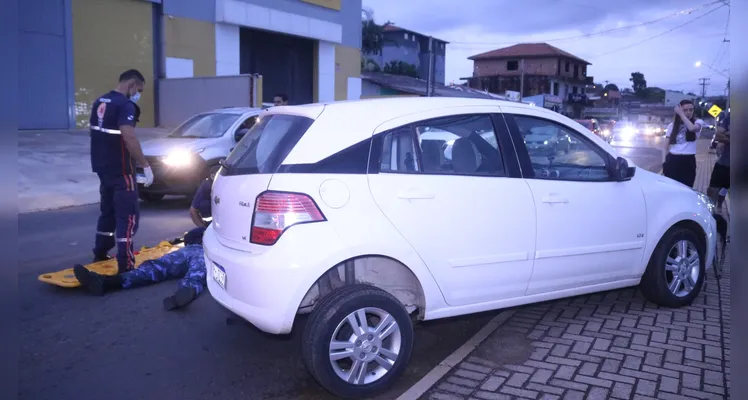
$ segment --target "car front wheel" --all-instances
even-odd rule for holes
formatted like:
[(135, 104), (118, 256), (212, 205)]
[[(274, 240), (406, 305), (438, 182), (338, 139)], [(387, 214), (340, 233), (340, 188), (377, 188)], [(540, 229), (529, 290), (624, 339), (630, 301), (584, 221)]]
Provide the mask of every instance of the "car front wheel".
[(398, 379), (406, 367), (411, 355), (414, 338), (412, 321), (402, 304), (390, 294), (373, 286), (358, 284), (344, 287), (323, 298), (308, 319), (303, 336), (302, 353), (308, 370), (321, 386), (336, 396), (346, 398), (364, 398), (379, 395)]
[(680, 307), (688, 305), (697, 297), (702, 288), (705, 277), (705, 251), (696, 233), (688, 228), (675, 228), (668, 232), (662, 239), (655, 250), (641, 281), (640, 287), (645, 298), (660, 305), (668, 307)]

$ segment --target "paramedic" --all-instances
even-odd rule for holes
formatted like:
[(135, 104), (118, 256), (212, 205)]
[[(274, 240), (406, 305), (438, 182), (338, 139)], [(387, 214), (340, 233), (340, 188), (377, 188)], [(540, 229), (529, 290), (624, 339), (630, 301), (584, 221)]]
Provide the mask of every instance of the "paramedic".
[(134, 253), (133, 237), (137, 231), (139, 220), (139, 208), (138, 189), (135, 177), (135, 166), (143, 168), (145, 177), (144, 185), (148, 188), (153, 182), (153, 173), (144, 155), (139, 140), (135, 137), (136, 111), (135, 104), (144, 88), (145, 79), (139, 71), (132, 69), (122, 73), (115, 89), (101, 96), (93, 103), (90, 118), (91, 154), (92, 171), (98, 175), (100, 182), (100, 213), (93, 252), (94, 262), (109, 259), (108, 252), (117, 245), (118, 272), (122, 273), (133, 268), (135, 260)]

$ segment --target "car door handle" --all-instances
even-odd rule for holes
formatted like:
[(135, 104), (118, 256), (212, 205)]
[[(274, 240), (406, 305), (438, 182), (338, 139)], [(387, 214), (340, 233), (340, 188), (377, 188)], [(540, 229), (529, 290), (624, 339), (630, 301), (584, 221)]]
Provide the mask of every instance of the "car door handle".
[(551, 204), (556, 203), (567, 203), (569, 202), (568, 198), (555, 195), (549, 195), (542, 198), (542, 202)]
[(430, 193), (426, 193), (416, 190), (408, 190), (406, 191), (402, 191), (398, 192), (398, 198), (411, 200), (414, 199), (434, 199), (435, 195)]

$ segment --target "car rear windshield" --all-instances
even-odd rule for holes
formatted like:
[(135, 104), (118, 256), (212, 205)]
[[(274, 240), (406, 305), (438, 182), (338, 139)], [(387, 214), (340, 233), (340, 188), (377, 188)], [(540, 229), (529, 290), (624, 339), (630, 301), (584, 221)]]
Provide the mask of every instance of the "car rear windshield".
[(275, 114), (269, 115), (261, 115), (258, 121), (240, 141), (224, 162), (223, 174), (230, 175), (262, 174), (275, 173), (283, 161), (314, 121), (309, 118), (295, 115)]

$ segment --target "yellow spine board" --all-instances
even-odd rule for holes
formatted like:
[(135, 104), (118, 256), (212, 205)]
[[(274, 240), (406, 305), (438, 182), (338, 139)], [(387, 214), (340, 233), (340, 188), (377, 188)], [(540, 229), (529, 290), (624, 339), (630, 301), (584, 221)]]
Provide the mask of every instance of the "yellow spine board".
[[(163, 241), (156, 246), (150, 248), (144, 247), (135, 256), (135, 268), (138, 268), (144, 261), (157, 259), (167, 254), (184, 247), (184, 244), (173, 245), (167, 241)], [(64, 270), (40, 275), (38, 279), (43, 282), (61, 287), (70, 288), (79, 287), (80, 283), (76, 279), (72, 267)], [(112, 276), (117, 274), (117, 262), (115, 258), (110, 260), (104, 261), (84, 265), (84, 267), (94, 272), (104, 275)]]

